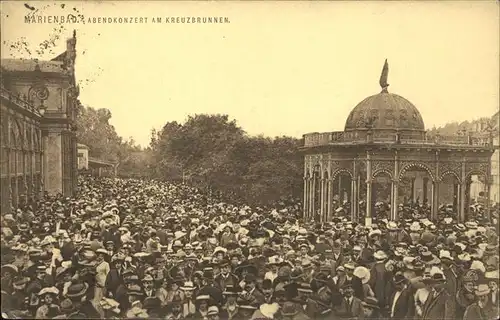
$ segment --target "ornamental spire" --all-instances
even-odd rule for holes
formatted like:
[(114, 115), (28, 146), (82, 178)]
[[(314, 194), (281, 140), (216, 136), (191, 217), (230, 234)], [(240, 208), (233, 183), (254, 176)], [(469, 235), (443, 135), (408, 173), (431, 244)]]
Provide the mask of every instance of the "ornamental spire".
[(387, 89), (389, 85), (387, 82), (388, 80), (388, 73), (389, 69), (387, 59), (385, 59), (385, 61), (380, 78), (379, 83), (382, 89), (382, 92), (388, 93)]

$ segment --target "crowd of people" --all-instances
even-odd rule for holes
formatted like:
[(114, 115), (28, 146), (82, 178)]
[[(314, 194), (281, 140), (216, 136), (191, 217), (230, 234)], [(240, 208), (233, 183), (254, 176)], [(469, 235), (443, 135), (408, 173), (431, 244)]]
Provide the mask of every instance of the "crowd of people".
[[(253, 207), (228, 203), (186, 185), (155, 181), (87, 177), (80, 180), (78, 196), (74, 198), (52, 197), (24, 205), (8, 214), (2, 214), (1, 263), (2, 316), (6, 318), (34, 319), (202, 319), (206, 320), (229, 319), (436, 319), (499, 319), (499, 279), (498, 224), (483, 218), (485, 209), (474, 206), (475, 216), (463, 224), (456, 221), (452, 206), (441, 206), (438, 222), (428, 219), (423, 206), (401, 206), (402, 219), (390, 222), (381, 215), (368, 227), (342, 216), (342, 209), (331, 222), (303, 221), (301, 204), (279, 203), (274, 207)], [(493, 217), (498, 220), (498, 207), (493, 207)], [(376, 204), (382, 212), (384, 204)]]

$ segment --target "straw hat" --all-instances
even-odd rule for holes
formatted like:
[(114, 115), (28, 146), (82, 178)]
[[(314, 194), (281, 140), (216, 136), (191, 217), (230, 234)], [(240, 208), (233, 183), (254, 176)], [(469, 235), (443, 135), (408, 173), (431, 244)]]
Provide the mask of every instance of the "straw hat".
[(490, 292), (489, 286), (486, 284), (479, 284), (477, 287), (476, 291), (475, 289), (475, 295), (478, 296), (484, 296), (489, 294)]
[(370, 271), (366, 268), (362, 266), (359, 266), (355, 268), (353, 275), (361, 279), (363, 285), (369, 282), (370, 278)]
[(376, 260), (383, 260), (387, 259), (388, 256), (387, 255), (384, 251), (380, 250), (376, 251), (373, 255)]

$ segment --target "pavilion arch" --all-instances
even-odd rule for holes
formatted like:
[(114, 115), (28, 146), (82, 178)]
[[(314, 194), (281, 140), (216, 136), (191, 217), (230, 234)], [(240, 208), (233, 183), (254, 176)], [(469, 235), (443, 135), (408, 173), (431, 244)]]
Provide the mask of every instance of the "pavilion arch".
[(433, 182), (435, 179), (434, 175), (430, 169), (425, 164), (421, 163), (410, 163), (412, 164), (405, 165), (401, 170), (399, 174), (398, 181), (401, 182), (401, 180), (404, 176), (405, 173), (409, 170), (414, 168), (421, 169), (425, 170), (429, 175)]
[(439, 176), (439, 182), (442, 182), (445, 177), (450, 175), (456, 178), (459, 184), (460, 183), (462, 182), (460, 177), (456, 172), (449, 170), (448, 170), (444, 172)]
[(471, 178), (471, 177), (475, 175), (480, 176), (487, 177), (487, 173), (485, 171), (479, 170), (471, 170), (466, 174), (465, 181), (466, 181)]
[(386, 169), (379, 169), (372, 173), (372, 178), (374, 178), (380, 175), (387, 175), (391, 178), (389, 179), (393, 179), (393, 175), (391, 171)]
[(353, 179), (353, 175), (351, 171), (347, 169), (342, 168), (335, 171), (332, 175), (331, 179), (334, 180), (340, 175), (345, 173), (348, 174), (351, 179)]

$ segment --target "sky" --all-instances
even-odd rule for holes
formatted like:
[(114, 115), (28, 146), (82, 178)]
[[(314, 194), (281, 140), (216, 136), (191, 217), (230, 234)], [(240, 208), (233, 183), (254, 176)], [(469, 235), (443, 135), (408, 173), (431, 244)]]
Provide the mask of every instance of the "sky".
[[(168, 121), (184, 122), (188, 115), (200, 113), (226, 113), (251, 135), (279, 136), (284, 135), (299, 137), (308, 132), (342, 131), (351, 110), (366, 97), (380, 92), (379, 79), (384, 60), (389, 59), (389, 92), (400, 94), (413, 103), (421, 113), (427, 128), (443, 125), (449, 122), (471, 120), (492, 115), (499, 109), (499, 1), (387, 2), (247, 2), (97, 1), (25, 2), (37, 12), (27, 8), (22, 1), (1, 1), (1, 58), (30, 58), (27, 53), (10, 48), (10, 44), (24, 38), (32, 50), (31, 58), (50, 59), (65, 51), (65, 38), (70, 37), (74, 28), (77, 33), (77, 52), (76, 71), (80, 86), (80, 99), (85, 106), (111, 109), (113, 123), (119, 135), (133, 139), (145, 147), (149, 143), (151, 128), (160, 129)], [(44, 16), (82, 14), (85, 19), (101, 17), (147, 17), (149, 22), (140, 24), (102, 23), (27, 24), (23, 17), (28, 14)], [(166, 16), (227, 17), (230, 23), (216, 24), (181, 24), (165, 23)], [(53, 50), (39, 55), (34, 52), (39, 43), (54, 36), (54, 28), (63, 31)], [(152, 23), (152, 17), (163, 17), (163, 23)]]

